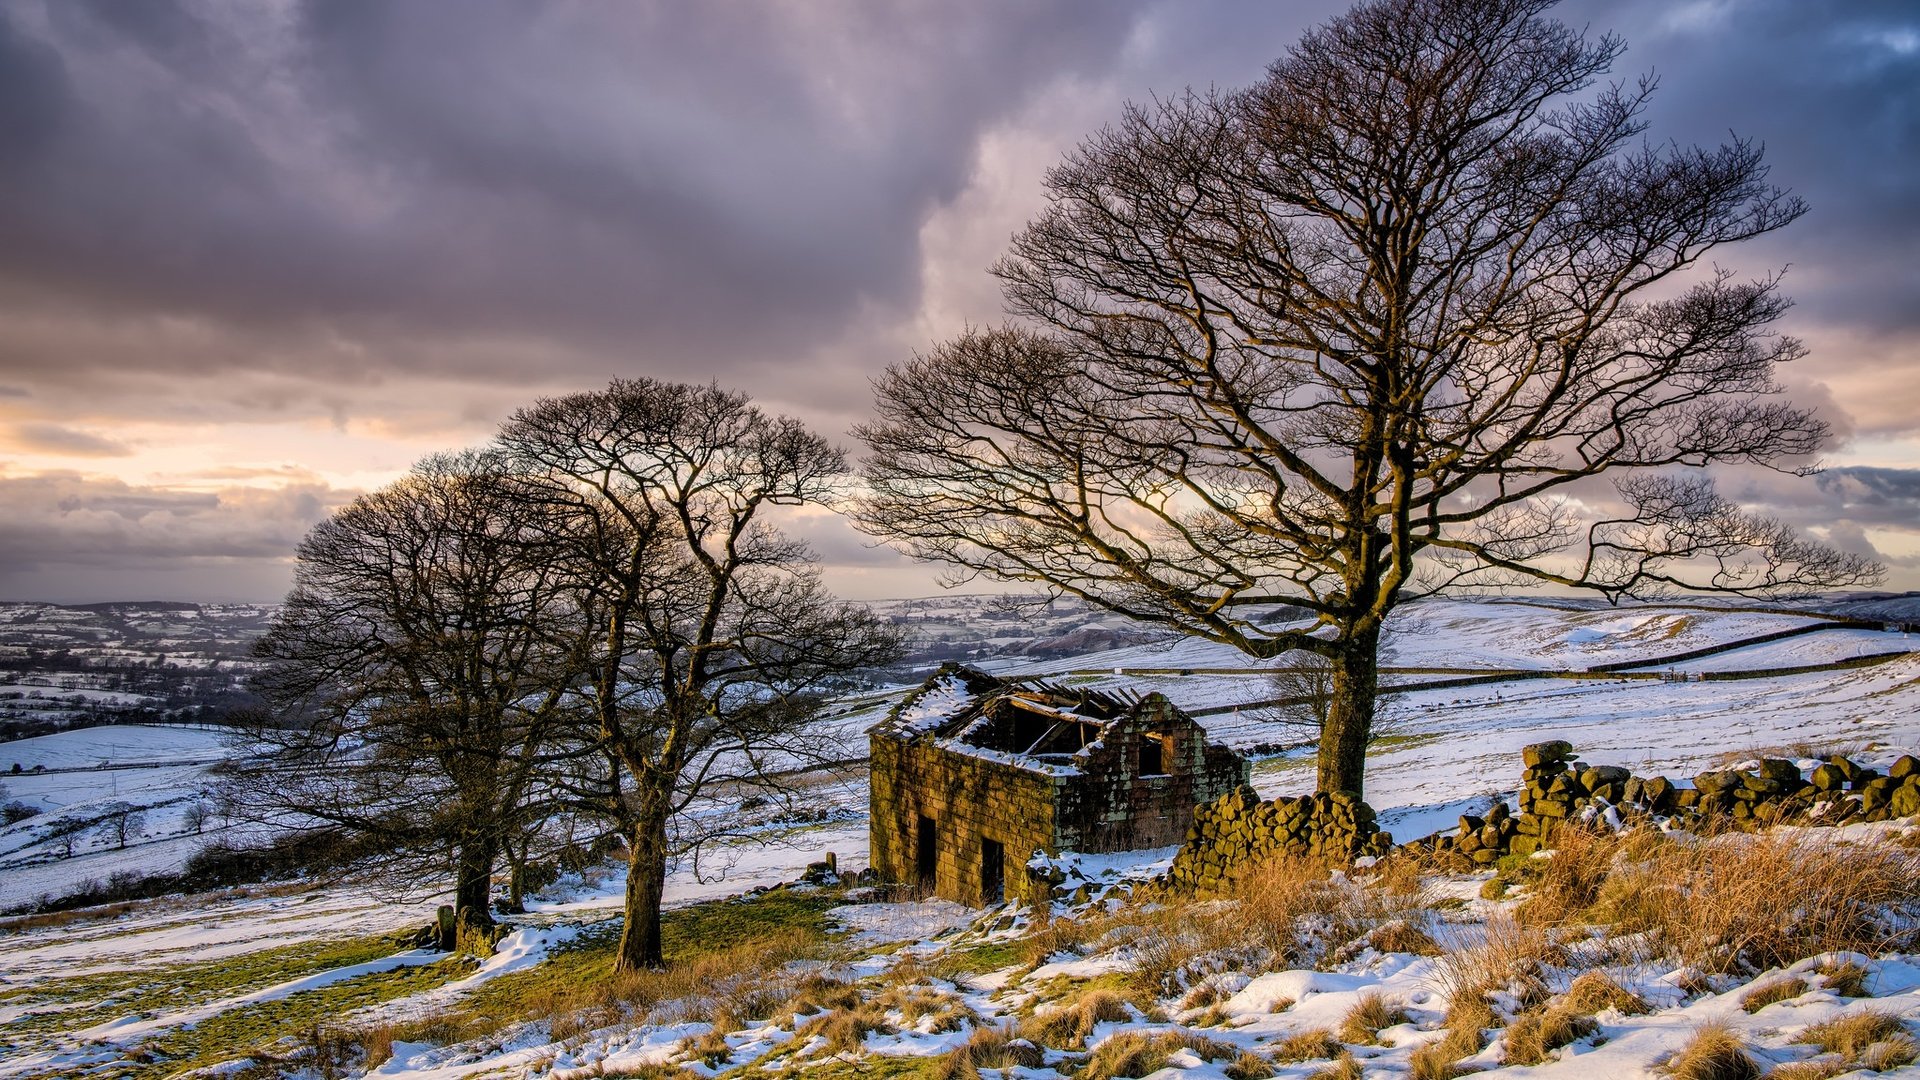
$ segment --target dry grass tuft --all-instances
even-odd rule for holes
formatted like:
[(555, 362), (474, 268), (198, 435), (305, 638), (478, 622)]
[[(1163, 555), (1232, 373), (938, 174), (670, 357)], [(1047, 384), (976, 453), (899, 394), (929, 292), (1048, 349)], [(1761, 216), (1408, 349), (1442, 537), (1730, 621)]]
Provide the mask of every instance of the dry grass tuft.
[(1817, 968), (1817, 973), (1823, 977), (1823, 987), (1841, 997), (1853, 998), (1872, 997), (1867, 984), (1867, 971), (1857, 963), (1849, 961), (1841, 964), (1824, 964)]
[(1585, 972), (1575, 979), (1564, 996), (1562, 1003), (1568, 1010), (1590, 1016), (1606, 1009), (1613, 1009), (1625, 1015), (1644, 1015), (1652, 1011), (1650, 1005), (1639, 996), (1626, 989), (1605, 973), (1597, 970)]
[(1448, 1001), (1482, 997), (1489, 991), (1507, 992), (1528, 1006), (1546, 998), (1548, 990), (1544, 977), (1547, 967), (1565, 955), (1538, 927), (1523, 924), (1501, 912), (1488, 918), (1481, 939), (1472, 944), (1452, 948), (1441, 956), (1435, 966), (1434, 982)]
[(1825, 1055), (1804, 1061), (1784, 1064), (1775, 1067), (1766, 1074), (1767, 1080), (1826, 1080), (1854, 1069), (1852, 1065), (1833, 1055)]
[(1864, 1067), (1875, 1072), (1884, 1072), (1910, 1065), (1920, 1056), (1920, 1046), (1909, 1036), (1901, 1034), (1875, 1044), (1862, 1056), (1861, 1062)]
[(1317, 1070), (1309, 1075), (1305, 1080), (1363, 1080), (1363, 1071), (1358, 1061), (1349, 1053), (1342, 1051), (1338, 1057), (1329, 1065)]
[(1339, 1034), (1343, 1042), (1368, 1045), (1374, 1042), (1382, 1029), (1407, 1022), (1409, 1018), (1405, 1012), (1389, 1005), (1379, 992), (1368, 992), (1360, 998), (1345, 1016)]
[(1506, 1065), (1530, 1065), (1542, 1063), (1552, 1052), (1593, 1032), (1598, 1025), (1590, 1018), (1560, 1004), (1546, 1009), (1530, 1011), (1519, 1016), (1508, 1027), (1504, 1038), (1502, 1063)]
[(1093, 990), (1083, 995), (1072, 1004), (1035, 1014), (1020, 1026), (1020, 1035), (1040, 1045), (1061, 1049), (1079, 1049), (1098, 1023), (1128, 1021), (1133, 1015), (1122, 998), (1108, 990)]
[(846, 981), (815, 975), (802, 982), (780, 1008), (781, 1012), (789, 1016), (806, 1016), (817, 1013), (856, 1008), (861, 1002), (863, 996), (857, 987)]
[(1622, 933), (1651, 932), (1683, 961), (1714, 973), (1784, 967), (1802, 958), (1830, 951), (1880, 952), (1904, 949), (1917, 937), (1910, 920), (1888, 920), (1886, 911), (1920, 906), (1920, 854), (1882, 845), (1847, 845), (1830, 838), (1787, 834), (1731, 834), (1705, 840), (1662, 844), (1615, 869), (1598, 899), (1597, 910)]
[(1017, 1037), (1007, 1028), (982, 1026), (974, 1031), (966, 1045), (956, 1052), (956, 1057), (964, 1057), (968, 1064), (976, 1068), (1007, 1069), (1015, 1067), (1038, 1068), (1044, 1063), (1045, 1051), (1027, 1039)]
[(1443, 951), (1431, 935), (1408, 920), (1403, 918), (1389, 921), (1376, 928), (1366, 936), (1365, 942), (1380, 953), (1404, 953), (1422, 956), (1439, 956)]
[(1249, 1050), (1243, 1052), (1223, 1069), (1229, 1080), (1267, 1080), (1275, 1075), (1274, 1063), (1264, 1056), (1256, 1052)]
[(1340, 1042), (1334, 1039), (1331, 1032), (1324, 1028), (1312, 1028), (1297, 1033), (1287, 1038), (1271, 1051), (1275, 1060), (1284, 1063), (1293, 1063), (1321, 1059), (1335, 1058), (1346, 1052)]
[(1694, 1037), (1668, 1064), (1668, 1071), (1678, 1080), (1759, 1080), (1762, 1074), (1760, 1066), (1748, 1051), (1746, 1045), (1723, 1023), (1709, 1023), (1699, 1028)]
[(1460, 1067), (1458, 1063), (1463, 1059), (1480, 1051), (1483, 1045), (1482, 1029), (1461, 1026), (1451, 1028), (1444, 1038), (1418, 1048), (1409, 1056), (1409, 1080), (1452, 1080), (1471, 1071)]
[(1748, 992), (1741, 998), (1741, 1005), (1744, 1011), (1750, 1014), (1755, 1013), (1771, 1004), (1792, 999), (1806, 993), (1809, 988), (1808, 982), (1798, 977), (1772, 981)]
[(1553, 849), (1546, 859), (1529, 860), (1529, 869), (1534, 878), (1528, 898), (1517, 910), (1521, 922), (1537, 926), (1554, 926), (1573, 921), (1587, 913), (1598, 898), (1625, 843), (1623, 835), (1564, 823), (1553, 831)]
[(1841, 1054), (1847, 1061), (1859, 1061), (1873, 1044), (1905, 1034), (1899, 1016), (1875, 1010), (1867, 1010), (1808, 1028), (1794, 1041), (1817, 1046), (1823, 1051)]
[(839, 1009), (807, 1021), (796, 1030), (796, 1038), (803, 1046), (808, 1039), (817, 1036), (825, 1040), (823, 1050), (831, 1054), (847, 1054), (859, 1051), (868, 1035), (874, 1033), (891, 1034), (898, 1030), (885, 1019), (884, 1010), (870, 1001), (851, 1008)]
[(1109, 1080), (1114, 1077), (1144, 1077), (1165, 1067), (1168, 1058), (1181, 1049), (1189, 1050), (1208, 1061), (1237, 1060), (1241, 1053), (1236, 1047), (1202, 1036), (1176, 1031), (1151, 1033), (1129, 1031), (1119, 1033), (1101, 1042), (1090, 1055), (1077, 1080)]

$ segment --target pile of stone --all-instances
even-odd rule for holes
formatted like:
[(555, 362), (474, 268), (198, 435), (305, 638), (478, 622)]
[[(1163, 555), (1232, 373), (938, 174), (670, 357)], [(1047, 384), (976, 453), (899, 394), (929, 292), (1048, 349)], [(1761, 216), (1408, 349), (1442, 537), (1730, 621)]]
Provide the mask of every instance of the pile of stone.
[(1833, 756), (1804, 775), (1793, 763), (1782, 759), (1761, 759), (1756, 769), (1705, 772), (1694, 778), (1694, 791), (1682, 791), (1679, 806), (1697, 813), (1726, 813), (1738, 822), (1765, 825), (1778, 823), (1839, 824), (1854, 820), (1881, 821), (1920, 814), (1920, 761), (1908, 755), (1897, 760), (1886, 774), (1857, 764), (1843, 756)]
[(1410, 844), (1407, 848), (1424, 853), (1455, 854), (1476, 865), (1491, 864), (1519, 845), (1526, 844), (1530, 849), (1538, 845), (1537, 818), (1526, 819), (1525, 824), (1532, 831), (1529, 836), (1521, 836), (1522, 819), (1513, 816), (1504, 802), (1498, 802), (1484, 815), (1461, 815), (1457, 832), (1439, 834)]
[(1262, 801), (1252, 788), (1244, 787), (1196, 809), (1194, 823), (1165, 880), (1170, 886), (1183, 891), (1218, 892), (1229, 886), (1240, 871), (1276, 855), (1322, 858), (1334, 862), (1346, 862), (1363, 855), (1383, 855), (1393, 849), (1392, 835), (1378, 830), (1372, 808), (1348, 791)]
[[(1484, 815), (1462, 815), (1456, 828), (1411, 842), (1399, 850), (1468, 868), (1489, 865), (1510, 854), (1525, 856), (1551, 846), (1553, 829), (1570, 819), (1601, 816), (1617, 827), (1635, 820), (1671, 818), (1689, 826), (1710, 815), (1749, 829), (1778, 824), (1837, 825), (1853, 821), (1881, 821), (1920, 815), (1920, 760), (1904, 755), (1883, 774), (1838, 755), (1803, 773), (1792, 761), (1766, 757), (1749, 769), (1702, 772), (1685, 788), (1662, 776), (1635, 777), (1625, 768), (1580, 762), (1568, 742), (1556, 740), (1526, 746), (1518, 814), (1499, 801)], [(1163, 882), (1178, 891), (1222, 892), (1241, 870), (1275, 854), (1316, 857), (1336, 862), (1393, 851), (1391, 836), (1377, 829), (1371, 808), (1350, 793), (1338, 792), (1264, 802), (1248, 787), (1195, 810), (1195, 823)]]
[(1682, 787), (1662, 776), (1639, 778), (1620, 767), (1588, 764), (1572, 759), (1572, 746), (1559, 740), (1526, 746), (1519, 814), (1510, 814), (1502, 803), (1483, 816), (1462, 816), (1456, 829), (1411, 842), (1405, 848), (1416, 853), (1454, 856), (1452, 862), (1486, 866), (1507, 854), (1528, 855), (1551, 845), (1550, 834), (1561, 821), (1597, 814), (1609, 815), (1617, 824), (1653, 818), (1677, 818), (1690, 825), (1703, 816), (1723, 816), (1739, 827), (1752, 828), (1776, 824), (1837, 825), (1852, 821), (1880, 821), (1920, 814), (1920, 760), (1902, 756), (1885, 775), (1838, 755), (1802, 774), (1792, 761), (1766, 757), (1747, 770), (1708, 771), (1694, 777), (1692, 787)]

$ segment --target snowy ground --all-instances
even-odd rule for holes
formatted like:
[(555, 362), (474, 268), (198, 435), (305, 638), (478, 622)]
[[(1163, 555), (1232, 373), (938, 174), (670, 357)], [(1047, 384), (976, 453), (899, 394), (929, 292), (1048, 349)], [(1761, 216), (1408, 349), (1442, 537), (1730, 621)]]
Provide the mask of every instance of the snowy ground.
[[(1369, 761), (1368, 797), (1395, 836), (1405, 840), (1440, 828), (1518, 785), (1520, 746), (1549, 737), (1572, 741), (1583, 760), (1684, 777), (1726, 755), (1768, 749), (1793, 757), (1845, 748), (1882, 762), (1920, 745), (1920, 654), (1870, 666), (1732, 681), (1672, 682), (1649, 678), (1552, 678), (1398, 695), (1385, 700), (1382, 741)], [(153, 902), (115, 919), (0, 933), (0, 1076), (37, 1075), (107, 1060), (140, 1037), (256, 1003), (386, 977), (417, 964), (435, 984), (380, 1007), (399, 1011), (443, 1006), (500, 971), (536, 964), (578, 927), (617, 912), (625, 881), (613, 867), (574, 881), (539, 903), (491, 966), (444, 972), (398, 948), (282, 978), (261, 977), (157, 1008), (136, 993), (133, 1019), (115, 1013), (115, 998), (197, 960), (243, 963), (289, 946), (316, 947), (421, 923), (435, 899), (390, 903), (367, 891), (313, 891)], [(0, 908), (91, 878), (177, 867), (200, 842), (181, 815), (207, 782), (202, 761), (225, 752), (217, 734), (179, 728), (98, 728), (0, 745), (0, 771), (12, 761), (88, 771), (0, 777), (14, 796), (50, 812), (0, 832)], [(1800, 615), (1675, 608), (1576, 610), (1511, 603), (1429, 605), (1396, 636), (1394, 664), (1405, 667), (1571, 671), (1622, 660), (1647, 661), (1813, 623)], [(1270, 696), (1264, 677), (1204, 671), (1245, 666), (1245, 659), (1202, 643), (1139, 646), (1064, 660), (1008, 662), (1003, 669), (1090, 684), (1156, 689), (1191, 709), (1226, 707)], [(787, 832), (778, 846), (740, 846), (680, 867), (668, 885), (671, 903), (690, 903), (793, 877), (829, 850), (849, 872), (865, 862), (864, 785), (823, 787), (817, 803), (843, 811), (835, 821)], [(1231, 1041), (1263, 1041), (1351, 1001), (1360, 980), (1403, 1001), (1417, 1018), (1400, 1051), (1424, 1039), (1423, 959), (1387, 957), (1343, 973), (1272, 973), (1228, 1003), (1237, 1025), (1208, 1034)], [(455, 1067), (427, 1048), (398, 1053), (381, 1076), (451, 1076), (500, 1068), (566, 1077), (566, 1069), (671, 1058), (690, 1028), (608, 1034), (559, 1055), (515, 1052)], [(1701, 1020), (1732, 1007), (1711, 994), (1625, 1026), (1608, 1024), (1608, 1042), (1525, 1075), (1648, 1075), (1622, 1063), (1650, 1060)], [(1919, 647), (1899, 633), (1836, 629), (1672, 665), (1683, 672), (1727, 672), (1819, 664)], [(143, 836), (123, 850), (89, 838), (70, 859), (50, 856), (46, 824), (117, 800), (149, 808)], [(953, 947), (962, 913), (927, 907), (848, 913), (847, 924), (876, 947), (912, 938), (922, 954)], [(1849, 1007), (1817, 995), (1739, 1020), (1768, 1046), (1784, 1047), (1796, 1027)], [(1920, 1013), (1920, 973), (1902, 961), (1876, 965), (1881, 1007)], [(1267, 795), (1310, 789), (1311, 767), (1303, 754), (1258, 761), (1254, 783)], [(1204, 717), (1214, 735), (1243, 746), (1286, 740), (1253, 711)], [(883, 714), (895, 695), (874, 694), (850, 702), (830, 725), (850, 739)], [(983, 975), (966, 992), (970, 1008), (989, 1018), (1007, 1009), (992, 997), (1011, 983)], [(1266, 1014), (1253, 999), (1284, 980), (1301, 1002), (1291, 1014)], [(890, 1053), (945, 1049), (957, 1035), (887, 1036)], [(83, 977), (91, 997), (35, 1005), (40, 988)], [(1116, 969), (1123, 956), (1062, 958), (1084, 977)], [(1193, 669), (1193, 675), (1114, 676), (1114, 668)], [(1401, 1075), (1402, 1052), (1373, 1055), (1381, 1075)], [(1126, 872), (1126, 859), (1083, 867), (1089, 878)], [(1219, 1080), (1216, 1062), (1183, 1069), (1201, 1080)], [(991, 921), (964, 941), (992, 940)], [(146, 768), (90, 769), (103, 761)]]

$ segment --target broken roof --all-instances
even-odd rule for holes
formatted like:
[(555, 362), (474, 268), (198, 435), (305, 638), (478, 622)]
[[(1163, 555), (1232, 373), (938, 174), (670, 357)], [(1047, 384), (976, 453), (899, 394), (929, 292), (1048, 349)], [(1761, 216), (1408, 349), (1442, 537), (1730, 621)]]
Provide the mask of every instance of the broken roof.
[(1138, 697), (997, 677), (950, 661), (917, 690), (910, 692), (886, 718), (869, 732), (906, 741), (928, 739), (957, 752), (1050, 773), (1072, 773), (1083, 753), (1098, 745), (1110, 724), (1138, 710), (1144, 702)]

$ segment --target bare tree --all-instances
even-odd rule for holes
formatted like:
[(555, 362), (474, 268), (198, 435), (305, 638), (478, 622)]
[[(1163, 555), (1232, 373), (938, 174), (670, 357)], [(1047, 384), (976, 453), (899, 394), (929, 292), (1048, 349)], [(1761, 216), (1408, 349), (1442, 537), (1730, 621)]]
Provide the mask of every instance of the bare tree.
[(581, 682), (603, 746), (617, 763), (601, 801), (630, 846), (626, 923), (615, 963), (622, 969), (661, 966), (660, 907), (668, 859), (677, 852), (669, 823), (718, 784), (737, 788), (774, 783), (769, 774), (819, 757), (812, 725), (820, 691), (833, 676), (885, 660), (897, 648), (892, 634), (865, 611), (834, 602), (821, 588), (807, 548), (766, 523), (769, 508), (825, 500), (846, 468), (843, 454), (790, 418), (763, 415), (742, 395), (715, 388), (622, 379), (604, 390), (542, 401), (512, 417), (498, 440), (554, 530), (560, 565), (573, 575), (578, 608), (592, 617), (591, 661)]
[[(1301, 649), (1326, 659), (1332, 686), (1316, 776), (1320, 789), (1360, 792), (1377, 691), (1380, 627), (1398, 603), (1451, 588), (1545, 582), (1617, 598), (1680, 587), (1751, 595), (1875, 582), (1876, 565), (1805, 541), (1719, 495), (1702, 468), (1724, 462), (1804, 469), (1828, 431), (1812, 413), (1780, 400), (1773, 372), (1803, 347), (1771, 329), (1788, 305), (1773, 276), (1747, 281), (1701, 263), (1711, 251), (1785, 226), (1805, 210), (1799, 199), (1768, 185), (1759, 147), (1740, 140), (1710, 150), (1641, 143), (1651, 81), (1590, 88), (1623, 51), (1543, 17), (1552, 0), (1372, 0), (1310, 32), (1253, 87), (1132, 106), (1118, 125), (1094, 135), (1046, 177), (1048, 204), (995, 269), (1018, 324), (963, 335), (889, 371), (877, 384), (879, 420), (864, 427), (869, 491), (852, 510), (861, 528), (961, 572), (1031, 582), (1266, 658)], [(1259, 616), (1278, 602), (1308, 609), (1312, 621), (1274, 628)]]
[(232, 772), (242, 795), (228, 799), (258, 816), (323, 823), (381, 839), (379, 861), (411, 870), (426, 862), (452, 871), (457, 914), (466, 924), (490, 924), (489, 883), (503, 846), (518, 831), (544, 771), (563, 768), (582, 753), (560, 738), (574, 642), (556, 571), (524, 500), (509, 497), (499, 457), (473, 452), (427, 458), (404, 479), (354, 502), (314, 528), (301, 545), (294, 589), (256, 653), (273, 662), (257, 684), (280, 718), (299, 717), (302, 724), (269, 724), (252, 733), (274, 751)]
[(113, 843), (117, 849), (124, 849), (129, 841), (139, 835), (145, 823), (144, 813), (137, 807), (127, 802), (114, 802), (104, 808), (105, 812), (96, 825), (96, 832), (103, 840)]
[(213, 817), (213, 804), (202, 798), (195, 798), (186, 805), (182, 815), (182, 823), (196, 834), (202, 834)]

